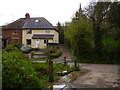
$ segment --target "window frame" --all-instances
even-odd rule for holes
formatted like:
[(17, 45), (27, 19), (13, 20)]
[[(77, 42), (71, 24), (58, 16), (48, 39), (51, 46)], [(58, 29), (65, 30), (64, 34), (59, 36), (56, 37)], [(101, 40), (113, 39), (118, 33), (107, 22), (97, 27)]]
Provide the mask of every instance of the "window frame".
[(44, 32), (49, 33), (50, 33), (50, 30), (47, 30)]
[(12, 30), (12, 34), (14, 35), (18, 35), (18, 30)]
[[(31, 45), (31, 39), (26, 39), (26, 43), (27, 45)], [(30, 40), (30, 43), (28, 43), (28, 40)]]
[[(32, 34), (32, 30), (31, 29), (27, 29), (26, 32), (26, 34)], [(29, 31), (28, 32), (28, 30), (29, 30)]]

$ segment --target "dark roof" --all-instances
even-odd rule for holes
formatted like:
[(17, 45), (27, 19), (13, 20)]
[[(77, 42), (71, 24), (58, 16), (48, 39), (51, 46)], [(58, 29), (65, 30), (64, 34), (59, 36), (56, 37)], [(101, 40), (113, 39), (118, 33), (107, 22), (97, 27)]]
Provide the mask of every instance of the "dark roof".
[(24, 24), (22, 28), (25, 29), (30, 29), (28, 28), (35, 29), (56, 29), (56, 28), (52, 26), (53, 25), (44, 18), (42, 17), (38, 18), (30, 18), (26, 19)]
[(21, 18), (7, 25), (2, 28), (3, 30), (10, 29), (10, 30), (15, 29), (21, 29), (25, 21), (25, 18)]
[(53, 39), (54, 35), (50, 35), (40, 34), (34, 34), (32, 37), (32, 39)]
[(7, 25), (3, 27), (3, 30), (8, 29), (10, 30), (15, 29), (42, 29), (40, 30), (45, 29), (49, 29), (49, 30), (53, 29), (57, 31), (58, 31), (52, 24), (43, 17), (39, 17), (35, 18), (21, 18), (15, 21), (14, 22)]

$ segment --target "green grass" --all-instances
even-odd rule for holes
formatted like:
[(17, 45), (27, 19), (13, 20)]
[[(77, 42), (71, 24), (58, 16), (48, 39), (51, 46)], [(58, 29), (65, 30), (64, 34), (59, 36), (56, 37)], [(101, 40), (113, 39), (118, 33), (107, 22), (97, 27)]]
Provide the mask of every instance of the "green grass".
[[(49, 75), (48, 70), (48, 63), (39, 63), (35, 62), (34, 64), (33, 62), (33, 67), (34, 67), (37, 73), (38, 77), (39, 77), (47, 81), (49, 80), (49, 76), (47, 75)], [(59, 75), (58, 77), (56, 73), (59, 72), (66, 71), (68, 71), (66, 70), (71, 71), (75, 69), (72, 67), (67, 66), (63, 64), (54, 64), (53, 67), (53, 69), (54, 81), (57, 81), (60, 77)], [(42, 72), (42, 76), (41, 74)]]

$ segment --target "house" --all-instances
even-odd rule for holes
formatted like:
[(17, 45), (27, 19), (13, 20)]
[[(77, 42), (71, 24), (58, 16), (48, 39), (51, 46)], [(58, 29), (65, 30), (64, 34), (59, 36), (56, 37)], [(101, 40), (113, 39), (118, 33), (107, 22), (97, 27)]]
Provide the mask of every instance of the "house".
[(2, 37), (3, 41), (2, 39), (3, 43), (4, 48), (5, 47), (13, 41), (20, 41), (18, 42), (22, 43), (22, 25), (24, 24), (25, 18), (21, 18), (7, 25), (2, 27), (3, 39)]
[(14, 22), (10, 24), (9, 24), (3, 28), (3, 38), (5, 43), (8, 44), (13, 40), (16, 40), (20, 42), (25, 46), (28, 46), (34, 48), (46, 48), (47, 44), (49, 43), (54, 44), (58, 44), (59, 42), (59, 32), (56, 28), (52, 26), (52, 24), (43, 17), (33, 17), (32, 19), (28, 13), (26, 13), (25, 18), (21, 18)]

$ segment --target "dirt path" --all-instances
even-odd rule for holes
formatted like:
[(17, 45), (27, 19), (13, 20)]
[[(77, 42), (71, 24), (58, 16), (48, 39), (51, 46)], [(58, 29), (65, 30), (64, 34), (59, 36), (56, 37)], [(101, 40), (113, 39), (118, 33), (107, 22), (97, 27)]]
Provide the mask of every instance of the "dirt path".
[(60, 48), (62, 52), (62, 55), (58, 58), (57, 58), (52, 61), (59, 61), (64, 60), (64, 57), (67, 57), (65, 58), (70, 59), (71, 58), (71, 54), (67, 48), (66, 48), (62, 45), (60, 45)]

